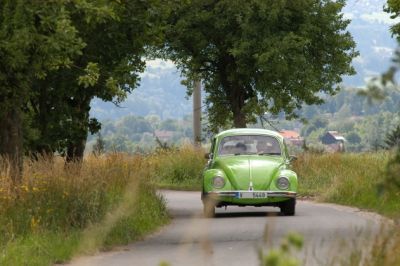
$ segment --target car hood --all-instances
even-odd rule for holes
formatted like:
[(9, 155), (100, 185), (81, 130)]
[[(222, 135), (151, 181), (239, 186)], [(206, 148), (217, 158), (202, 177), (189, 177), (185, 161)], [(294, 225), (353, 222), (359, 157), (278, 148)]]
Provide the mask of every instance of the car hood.
[(219, 168), (225, 173), (231, 184), (234, 190), (248, 190), (252, 181), (253, 190), (265, 190), (269, 189), (270, 184), (279, 170), (284, 164), (284, 158), (276, 156), (252, 155), (239, 155), (237, 156), (225, 156), (217, 158), (214, 164), (214, 168)]

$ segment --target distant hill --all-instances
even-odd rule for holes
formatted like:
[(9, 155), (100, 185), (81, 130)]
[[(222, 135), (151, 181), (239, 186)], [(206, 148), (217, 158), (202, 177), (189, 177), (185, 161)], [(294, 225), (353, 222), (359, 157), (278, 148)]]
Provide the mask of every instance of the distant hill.
[[(186, 88), (180, 84), (181, 78), (180, 73), (172, 63), (159, 60), (149, 61), (146, 70), (142, 75), (141, 83), (139, 87), (135, 89), (125, 102), (121, 104), (122, 108), (117, 107), (110, 103), (105, 103), (99, 100), (93, 100), (91, 115), (103, 121), (107, 119), (115, 120), (128, 115), (134, 115), (143, 116), (154, 114), (158, 116), (163, 120), (170, 118), (180, 118), (191, 113), (191, 99), (186, 99)], [(344, 16), (352, 20), (348, 28), (357, 44), (357, 48), (360, 52), (360, 56), (353, 60), (353, 64), (358, 74), (350, 77), (344, 77), (343, 84), (347, 87), (360, 87), (365, 84), (365, 80), (374, 75), (378, 75), (389, 68), (394, 50), (397, 46), (396, 40), (392, 38), (388, 28), (393, 22), (386, 13), (382, 12), (385, 1), (381, 0), (351, 0), (343, 10)]]
[(126, 101), (121, 104), (120, 108), (111, 103), (106, 103), (96, 98), (92, 104), (91, 115), (103, 121), (109, 119), (115, 120), (128, 115), (144, 116), (153, 114), (157, 115), (163, 120), (170, 118), (180, 118), (190, 113), (192, 108), (191, 101), (186, 98), (186, 88), (181, 85), (181, 77), (179, 72), (172, 63), (159, 60), (148, 61), (146, 71), (141, 76), (141, 81), (140, 86), (133, 91), (128, 97)]

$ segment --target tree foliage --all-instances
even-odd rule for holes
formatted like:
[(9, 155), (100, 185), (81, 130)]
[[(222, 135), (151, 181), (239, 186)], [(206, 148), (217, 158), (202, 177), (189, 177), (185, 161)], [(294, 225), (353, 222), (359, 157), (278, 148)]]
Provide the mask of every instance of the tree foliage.
[(400, 146), (400, 125), (397, 125), (397, 127), (391, 131), (386, 134), (386, 138), (384, 142), (385, 142), (387, 148), (391, 149), (392, 148), (399, 148)]
[(72, 24), (71, 17), (66, 8), (70, 1), (40, 1), (2, 0), (0, 4), (0, 122), (0, 154), (9, 160), (11, 165), (11, 176), (16, 183), (19, 179), (22, 168), (22, 127), (21, 114), (25, 104), (35, 93), (31, 86), (35, 80), (43, 80), (49, 73), (72, 65), (72, 61), (81, 51), (85, 45)]
[(349, 143), (353, 144), (357, 144), (361, 143), (361, 138), (357, 132), (352, 131), (346, 135), (346, 139)]
[(192, 81), (199, 78), (203, 81), (207, 95), (206, 100), (210, 121), (215, 131), (219, 127), (227, 126), (232, 120), (235, 127), (245, 127), (247, 122), (253, 122), (256, 116), (268, 112), (276, 114), (284, 110), (288, 117), (294, 117), (296, 109), (301, 107), (302, 103), (321, 103), (322, 99), (316, 93), (323, 91), (331, 94), (335, 93), (335, 85), (341, 81), (341, 75), (355, 73), (349, 62), (357, 55), (354, 41), (346, 29), (349, 22), (340, 13), (345, 1), (335, 1), (323, 0), (319, 1), (303, 0), (293, 2), (269, 0), (231, 1), (226, 0), (218, 1), (199, 0), (182, 2), (170, 15), (166, 32), (166, 43), (163, 55), (175, 61), (188, 79), (188, 85), (193, 85)]
[(73, 24), (85, 45), (80, 54), (74, 60), (71, 67), (61, 69), (51, 73), (43, 80), (37, 82), (33, 85), (39, 92), (36, 98), (32, 99), (29, 106), (34, 114), (32, 126), (38, 125), (39, 138), (34, 141), (35, 146), (28, 148), (41, 152), (52, 152), (57, 151), (67, 156), (67, 161), (82, 158), (88, 132), (95, 133), (100, 129), (100, 125), (95, 118), (89, 118), (91, 100), (95, 97), (118, 104), (126, 98), (126, 94), (130, 92), (138, 85), (139, 79), (138, 74), (144, 70), (145, 63), (144, 59), (146, 45), (150, 45), (156, 42), (159, 37), (157, 27), (162, 18), (157, 1), (92, 1), (90, 2), (80, 2), (83, 6), (76, 6), (68, 9), (73, 19)]
[(82, 158), (88, 131), (95, 134), (100, 128), (100, 124), (93, 118), (89, 118), (90, 102), (94, 97), (117, 103), (121, 102), (131, 90), (135, 88), (139, 81), (138, 73), (144, 70), (144, 58), (146, 47), (160, 41), (159, 26), (163, 18), (158, 0), (143, 1), (73, 0), (47, 1), (3, 0), (0, 4), (0, 154), (11, 161), (13, 177), (19, 177), (22, 169), (23, 141), (28, 151), (52, 153), (56, 151), (67, 156), (67, 161)]

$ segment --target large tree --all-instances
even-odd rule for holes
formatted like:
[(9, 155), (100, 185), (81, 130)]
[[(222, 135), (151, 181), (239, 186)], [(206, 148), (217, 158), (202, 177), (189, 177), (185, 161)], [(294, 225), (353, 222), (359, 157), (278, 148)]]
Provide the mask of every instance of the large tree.
[(138, 73), (144, 70), (145, 47), (159, 40), (157, 23), (162, 20), (158, 0), (146, 1), (110, 0), (70, 0), (48, 1), (5, 0), (0, 2), (0, 154), (11, 163), (11, 176), (16, 183), (21, 176), (23, 151), (23, 133), (25, 133), (25, 146), (34, 151), (51, 153), (57, 151), (66, 154), (67, 161), (82, 158), (88, 131), (94, 132), (99, 129), (99, 123), (94, 119), (89, 118), (90, 102), (95, 96), (107, 101), (120, 102), (138, 83)]
[(346, 28), (349, 23), (340, 13), (345, 1), (317, 0), (300, 0), (296, 1), (272, 0), (189, 0), (181, 3), (177, 9), (171, 13), (166, 30), (166, 41), (163, 52), (165, 57), (171, 59), (179, 66), (191, 85), (193, 80), (199, 79), (203, 81), (207, 95), (206, 102), (208, 107), (209, 119), (214, 130), (222, 126), (226, 126), (233, 122), (234, 127), (246, 127), (246, 123), (254, 121), (257, 116), (269, 112), (275, 114), (284, 111), (288, 117), (295, 116), (295, 110), (305, 103), (310, 104), (321, 103), (322, 99), (318, 96), (318, 92), (335, 93), (337, 84), (341, 82), (341, 76), (353, 74), (354, 70), (350, 64), (352, 60), (357, 54), (354, 41)]
[(73, 58), (79, 54), (84, 45), (82, 41), (77, 35), (76, 29), (71, 25), (71, 18), (65, 8), (69, 1), (35, 1), (13, 0), (1, 0), (0, 5), (0, 156), (9, 161), (11, 177), (14, 182), (18, 182), (21, 175), (23, 150), (22, 143), (22, 128), (21, 115), (23, 106), (32, 95), (32, 83), (36, 80), (45, 78), (47, 74), (60, 68), (70, 66)]
[(85, 46), (80, 55), (75, 58), (70, 68), (64, 68), (50, 74), (43, 80), (38, 80), (34, 85), (38, 95), (30, 101), (29, 110), (35, 114), (31, 117), (32, 127), (37, 129), (33, 140), (29, 141), (30, 149), (42, 153), (52, 153), (56, 151), (66, 155), (67, 161), (80, 160), (83, 156), (88, 131), (94, 133), (101, 127), (95, 118), (90, 118), (89, 114), (91, 101), (95, 96), (106, 101), (120, 102), (137, 86), (139, 79), (138, 73), (143, 71), (145, 65), (144, 58), (147, 47), (161, 40), (158, 29), (163, 17), (158, 0), (146, 1), (135, 1), (95, 1), (88, 6), (80, 10), (75, 7), (69, 8), (72, 18), (72, 22)]

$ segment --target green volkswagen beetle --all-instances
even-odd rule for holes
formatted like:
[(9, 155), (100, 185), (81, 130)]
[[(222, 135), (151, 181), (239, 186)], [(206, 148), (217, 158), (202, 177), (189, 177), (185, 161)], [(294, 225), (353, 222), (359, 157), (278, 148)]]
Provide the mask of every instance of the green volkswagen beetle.
[(232, 205), (241, 206), (272, 206), (279, 207), (281, 211), (284, 215), (294, 215), (296, 202), (297, 188), (298, 185), (296, 173), (290, 169), (290, 162), (296, 158), (293, 156), (289, 156), (288, 151), (283, 138), (279, 133), (273, 131), (262, 129), (254, 129), (244, 128), (224, 131), (213, 137), (210, 153), (206, 155), (209, 160), (206, 168), (203, 174), (203, 181), (202, 198), (204, 209), (204, 213), (206, 217), (214, 216), (216, 207), (220, 207)]

